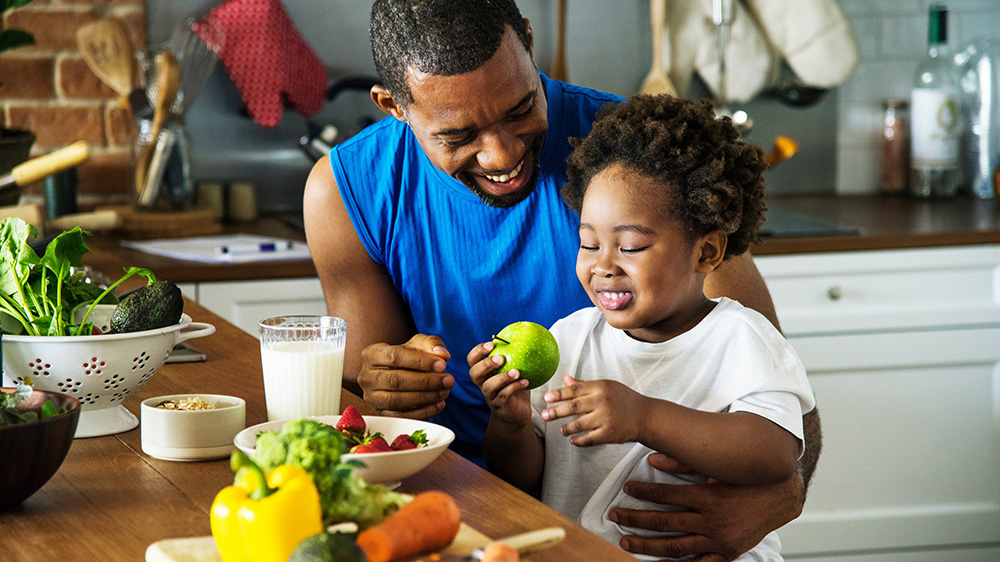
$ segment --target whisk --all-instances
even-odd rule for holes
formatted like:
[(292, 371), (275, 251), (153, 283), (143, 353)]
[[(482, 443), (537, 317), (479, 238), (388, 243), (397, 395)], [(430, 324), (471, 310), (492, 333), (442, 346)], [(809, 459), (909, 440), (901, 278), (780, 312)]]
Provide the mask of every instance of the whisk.
[(224, 31), (221, 22), (209, 13), (205, 15), (190, 17), (178, 23), (173, 29), (168, 46), (177, 59), (181, 69), (181, 84), (176, 98), (170, 111), (176, 115), (183, 115), (207, 81), (213, 70), (224, 44)]

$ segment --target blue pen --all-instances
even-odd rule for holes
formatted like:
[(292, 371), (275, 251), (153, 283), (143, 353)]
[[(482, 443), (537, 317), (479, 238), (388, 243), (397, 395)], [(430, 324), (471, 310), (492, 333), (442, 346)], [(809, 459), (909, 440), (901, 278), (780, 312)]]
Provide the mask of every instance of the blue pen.
[(285, 251), (293, 248), (294, 243), (290, 241), (271, 241), (273, 242), (249, 243), (224, 245), (217, 248), (217, 253), (227, 255), (262, 253)]

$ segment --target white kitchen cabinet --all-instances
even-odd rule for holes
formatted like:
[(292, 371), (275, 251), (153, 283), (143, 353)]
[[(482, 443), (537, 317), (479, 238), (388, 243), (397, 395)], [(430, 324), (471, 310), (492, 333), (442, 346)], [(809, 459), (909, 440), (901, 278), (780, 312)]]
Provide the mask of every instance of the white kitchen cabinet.
[(264, 318), (282, 315), (319, 315), (326, 314), (326, 305), (318, 278), (289, 279), (229, 282), (202, 282), (185, 285), (182, 289), (185, 295), (247, 332), (256, 337), (258, 333), (257, 323)]
[(774, 299), (783, 330), (802, 358), (818, 401), (824, 433), (823, 451), (802, 516), (779, 531), (785, 557), (790, 560), (882, 562), (1000, 560), (1000, 245), (932, 249), (770, 256), (755, 259)]

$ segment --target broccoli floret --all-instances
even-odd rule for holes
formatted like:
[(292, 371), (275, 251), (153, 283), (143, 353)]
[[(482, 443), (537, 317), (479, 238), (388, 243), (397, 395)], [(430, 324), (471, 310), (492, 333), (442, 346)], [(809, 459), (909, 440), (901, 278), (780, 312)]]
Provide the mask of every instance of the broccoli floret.
[(341, 432), (329, 425), (309, 419), (299, 419), (286, 422), (280, 430), (258, 433), (253, 459), (264, 471), (270, 471), (283, 464), (300, 467), (309, 474), (318, 490), (323, 511), (324, 524), (330, 525), (346, 521), (355, 521), (362, 529), (379, 522), (405, 502), (405, 496), (388, 490), (383, 486), (369, 484), (362, 479), (351, 474), (351, 470), (361, 464), (356, 461), (341, 462), (341, 455), (347, 452), (347, 445)]

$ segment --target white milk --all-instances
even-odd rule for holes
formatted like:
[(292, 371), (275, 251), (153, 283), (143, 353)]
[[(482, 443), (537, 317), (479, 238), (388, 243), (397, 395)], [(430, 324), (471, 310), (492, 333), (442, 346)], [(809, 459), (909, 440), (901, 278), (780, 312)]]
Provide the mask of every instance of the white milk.
[(335, 415), (339, 414), (344, 356), (344, 349), (329, 342), (288, 341), (272, 343), (268, 349), (262, 346), (261, 351), (267, 414), (269, 420), (285, 419), (324, 415)]

